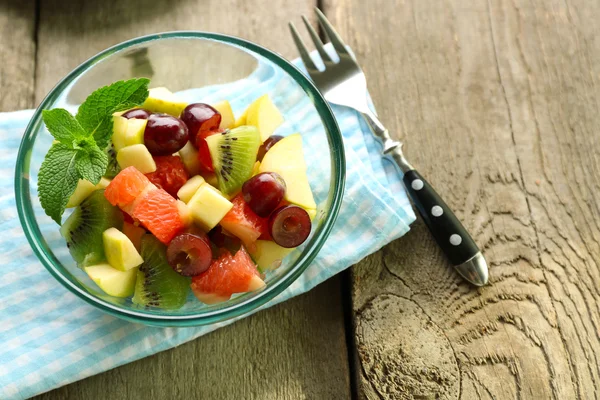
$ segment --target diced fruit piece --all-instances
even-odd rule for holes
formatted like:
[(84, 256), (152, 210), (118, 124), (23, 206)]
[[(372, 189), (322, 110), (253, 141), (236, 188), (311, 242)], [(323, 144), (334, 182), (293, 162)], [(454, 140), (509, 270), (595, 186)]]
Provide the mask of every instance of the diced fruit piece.
[(210, 131), (214, 131), (218, 129), (221, 122), (221, 115), (217, 110), (208, 104), (200, 103), (193, 103), (186, 107), (181, 114), (181, 120), (187, 125), (189, 132), (189, 140), (199, 148), (198, 144), (197, 135), (203, 132)]
[(107, 168), (104, 174), (104, 176), (108, 178), (112, 178), (119, 173), (121, 169), (117, 161), (116, 156), (117, 153), (111, 140), (109, 143), (104, 151), (107, 155), (108, 159), (108, 163)]
[[(149, 183), (143, 190), (131, 203), (124, 205), (120, 206), (121, 210), (130, 217), (133, 222), (134, 220), (133, 211), (135, 208), (150, 192), (158, 190), (158, 189), (153, 183)], [(138, 222), (140, 221), (135, 221)]]
[(127, 130), (128, 124), (128, 119), (123, 117), (117, 113), (113, 113), (113, 134), (111, 139), (117, 151), (122, 148), (125, 147), (124, 142), (124, 138)]
[(149, 110), (141, 108), (134, 108), (132, 109), (127, 111), (121, 114), (122, 117), (129, 119), (140, 119), (147, 120), (151, 113)]
[(265, 94), (253, 102), (249, 107), (247, 111), (246, 124), (257, 127), (260, 132), (262, 142), (266, 141), (273, 133), (284, 121), (283, 117), (280, 112), (274, 104), (268, 94)]
[(149, 307), (156, 307), (164, 309), (176, 309), (181, 307), (185, 304), (189, 287), (189, 279), (178, 274), (168, 265), (166, 254), (166, 246), (159, 242), (156, 238), (148, 234), (142, 237), (141, 244), (141, 254), (144, 261), (139, 268), (133, 299), (133, 303)]
[(216, 188), (218, 188), (219, 184), (218, 185), (218, 180), (215, 173), (203, 172), (202, 171), (201, 175), (205, 180), (207, 183)]
[(187, 103), (181, 101), (171, 92), (167, 88), (161, 87), (156, 88), (149, 89), (149, 96), (141, 107), (156, 113), (165, 113), (177, 117), (179, 117), (184, 108), (187, 106)]
[(180, 157), (171, 155), (167, 156), (163, 156), (153, 157), (156, 165), (156, 171), (146, 174), (147, 178), (156, 186), (165, 190), (174, 197), (176, 197), (179, 190), (188, 180), (188, 175), (185, 169), (185, 167)]
[(110, 183), (105, 190), (104, 194), (108, 201), (113, 205), (123, 206), (131, 203), (140, 195), (150, 182), (147, 177), (134, 167), (127, 167), (120, 172)]
[(177, 152), (184, 147), (188, 140), (188, 129), (185, 123), (180, 119), (170, 115), (164, 114), (151, 114), (146, 125), (143, 138), (145, 144), (151, 154), (157, 156), (163, 156), (170, 155)]
[(260, 161), (256, 161), (253, 167), (252, 174), (252, 176), (255, 176), (259, 174)]
[(226, 100), (213, 104), (213, 108), (218, 111), (221, 115), (221, 121), (219, 127), (221, 129), (231, 129), (234, 127), (235, 119), (230, 103)]
[[(136, 250), (139, 252), (141, 248), (141, 237), (148, 232), (145, 229), (135, 225), (135, 224), (128, 222), (124, 222), (123, 226), (122, 231), (129, 239), (133, 244)], [(129, 214), (124, 214), (127, 215)]]
[(106, 178), (102, 178), (98, 184), (94, 185), (90, 182), (86, 180), (80, 179), (75, 190), (69, 199), (66, 208), (71, 208), (77, 206), (94, 191), (98, 189), (102, 189), (106, 187), (110, 181)]
[(242, 114), (240, 117), (235, 120), (234, 127), (238, 127), (246, 125), (247, 116), (248, 108), (242, 113)]
[(218, 130), (204, 130), (199, 132), (196, 138), (196, 148), (198, 148), (198, 159), (201, 171), (206, 172), (214, 172), (214, 168), (209, 149), (206, 139), (210, 136), (216, 135), (224, 131)]
[(189, 142), (179, 151), (179, 155), (181, 159), (184, 164), (187, 171), (190, 176), (196, 175), (200, 173), (200, 163), (198, 154), (198, 150)]
[(283, 247), (290, 248), (296, 247), (303, 243), (309, 236), (311, 229), (311, 221), (309, 215), (303, 208), (293, 205), (277, 208), (269, 218), (269, 232), (275, 243)]
[(174, 236), (185, 228), (185, 224), (180, 215), (177, 201), (165, 191), (160, 189), (149, 192), (140, 199), (136, 200), (136, 204), (131, 214), (133, 218), (138, 220), (147, 229), (163, 243), (168, 243)]
[(131, 240), (122, 232), (115, 228), (109, 228), (103, 232), (104, 251), (109, 264), (114, 268), (122, 271), (126, 271), (140, 265), (143, 261)]
[(126, 212), (122, 210), (121, 211), (124, 218), (124, 222), (127, 223), (134, 224), (135, 222), (131, 216)]
[(277, 142), (265, 155), (259, 168), (260, 172), (275, 172), (282, 176), (286, 183), (286, 191), (284, 199), (289, 202), (300, 206), (307, 209), (316, 209), (316, 205), (308, 180), (306, 173), (306, 166), (303, 154), (301, 134), (293, 134)]
[(111, 179), (104, 177), (102, 177), (99, 182), (96, 186), (96, 189), (103, 189), (107, 188), (110, 183), (111, 183)]
[(197, 175), (188, 180), (179, 190), (177, 193), (177, 197), (185, 203), (188, 203), (189, 201), (196, 192), (205, 182), (204, 177)]
[(207, 271), (197, 276), (193, 277), (191, 287), (194, 294), (201, 302), (208, 304), (212, 304), (229, 300), (233, 294), (253, 291), (261, 288), (265, 286), (265, 282), (261, 279), (258, 271), (245, 249), (243, 247), (232, 257), (228, 251), (224, 250), (222, 254), (218, 259), (213, 261)]
[(206, 234), (199, 232), (187, 232), (177, 235), (169, 244), (167, 250), (167, 260), (171, 267), (180, 275), (189, 277), (198, 275), (207, 270), (211, 264), (212, 258), (212, 252)]
[(272, 211), (274, 211), (283, 199), (286, 188), (285, 182), (279, 174), (272, 172), (261, 173), (251, 178), (243, 184), (242, 189), (243, 196), (245, 201), (255, 214), (263, 218), (268, 217)]
[(213, 249), (213, 255), (219, 251), (219, 248), (223, 248), (228, 250), (233, 253), (237, 252), (240, 248), (242, 244), (240, 239), (230, 234), (224, 234), (222, 227), (218, 226), (211, 230), (208, 234), (211, 242), (217, 247)]
[(265, 240), (257, 240), (255, 244), (256, 250), (251, 254), (260, 271), (263, 272), (276, 269), (281, 265), (282, 261), (289, 253), (293, 251), (293, 248), (285, 248), (271, 241)]
[(262, 161), (263, 158), (267, 151), (269, 151), (272, 146), (283, 138), (283, 136), (277, 135), (271, 135), (260, 147), (257, 156), (257, 161)]
[(60, 229), (61, 234), (65, 239), (71, 255), (75, 261), (80, 267), (84, 267), (99, 263), (105, 260), (105, 256), (102, 235), (105, 230), (112, 227), (121, 228), (123, 224), (123, 217), (121, 211), (109, 203), (104, 196), (104, 190), (100, 189), (93, 192), (78, 206), (64, 223)]
[(194, 223), (193, 218), (191, 211), (187, 205), (183, 202), (180, 200), (176, 200), (179, 213), (182, 224), (186, 227), (190, 226)]
[(218, 135), (211, 136), (206, 139), (219, 184), (219, 188), (225, 195), (230, 197), (239, 192), (244, 182), (251, 177), (253, 167), (256, 160), (256, 156), (260, 142), (260, 137), (258, 131), (255, 127), (247, 126), (243, 126), (222, 133)]
[(207, 232), (214, 228), (229, 211), (233, 206), (231, 202), (224, 197), (217, 191), (209, 185), (201, 185), (199, 188), (189, 201), (187, 205), (191, 212), (195, 223)]
[(141, 144), (131, 145), (118, 151), (117, 156), (117, 160), (121, 169), (123, 169), (132, 166), (139, 170), (139, 171), (144, 174), (156, 171), (156, 165), (150, 153), (145, 145)]
[(254, 242), (262, 235), (268, 231), (268, 219), (260, 217), (253, 212), (243, 198), (243, 194), (238, 194), (232, 201), (233, 207), (222, 219), (220, 224), (225, 230), (239, 238), (250, 251), (254, 251)]
[(144, 144), (144, 133), (147, 122), (145, 119), (135, 119), (137, 118), (128, 119), (122, 116), (113, 116), (113, 133), (112, 140), (115, 150), (118, 151), (125, 147), (136, 144)]
[(130, 269), (126, 271), (121, 271), (116, 269), (105, 263), (91, 266), (85, 268), (85, 271), (92, 280), (107, 294), (111, 296), (122, 298), (131, 296), (134, 292), (135, 285), (138, 271), (137, 268)]
[(308, 214), (311, 221), (313, 221), (316, 216), (317, 212), (317, 210), (315, 209), (306, 209), (306, 211)]

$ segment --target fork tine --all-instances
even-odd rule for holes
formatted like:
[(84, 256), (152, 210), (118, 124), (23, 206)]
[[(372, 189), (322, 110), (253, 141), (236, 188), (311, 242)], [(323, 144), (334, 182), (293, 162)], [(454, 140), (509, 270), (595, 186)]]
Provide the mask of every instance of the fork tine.
[(348, 54), (345, 44), (339, 35), (325, 16), (318, 8), (315, 8), (318, 20), (325, 31), (334, 48), (338, 51), (339, 54)]
[(313, 62), (310, 56), (304, 43), (300, 37), (293, 23), (289, 22), (289, 26), (293, 39), (300, 54), (300, 56), (306, 66), (307, 70), (314, 69), (312, 70), (317, 70), (317, 68)]
[(330, 55), (324, 50), (323, 44), (318, 35), (312, 26), (308, 21), (306, 17), (303, 14), (302, 19), (308, 31), (315, 46), (323, 61), (332, 61)]

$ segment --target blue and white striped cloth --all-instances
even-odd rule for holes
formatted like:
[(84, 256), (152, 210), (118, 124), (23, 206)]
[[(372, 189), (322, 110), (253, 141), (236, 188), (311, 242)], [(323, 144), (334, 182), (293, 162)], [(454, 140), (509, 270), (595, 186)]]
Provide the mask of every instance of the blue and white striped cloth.
[[(232, 322), (194, 328), (156, 328), (127, 322), (105, 314), (81, 300), (58, 283), (46, 270), (33, 253), (20, 226), (16, 210), (13, 183), (16, 154), (24, 130), (32, 114), (31, 110), (0, 114), (0, 231), (4, 233), (0, 237), (0, 399), (20, 399), (29, 397), (173, 347), (196, 338)], [(339, 217), (327, 242), (307, 271), (285, 291), (263, 307), (268, 307), (305, 292), (406, 233), (415, 218), (397, 173), (380, 158), (379, 149), (363, 121), (352, 111), (334, 106), (334, 112), (344, 137), (347, 164), (345, 193)], [(318, 120), (308, 118), (296, 100), (287, 98), (286, 80), (269, 66), (260, 66), (257, 71), (244, 81), (218, 87), (182, 92), (183, 98), (195, 101), (199, 98), (207, 102), (229, 99), (238, 115), (259, 93), (269, 92), (277, 105), (293, 116), (280, 128), (284, 134), (299, 130), (306, 139), (319, 125)], [(311, 164), (309, 168), (309, 178), (316, 195), (328, 189), (319, 179), (320, 170), (328, 170), (329, 166)], [(305, 152), (322, 152), (327, 150), (322, 143), (305, 140)], [(290, 111), (285, 109), (291, 104), (299, 109)]]

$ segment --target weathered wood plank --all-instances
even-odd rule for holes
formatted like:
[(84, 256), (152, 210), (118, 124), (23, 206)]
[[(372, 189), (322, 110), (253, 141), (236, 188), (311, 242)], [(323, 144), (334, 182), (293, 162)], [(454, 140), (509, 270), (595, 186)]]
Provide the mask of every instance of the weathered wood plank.
[(325, 12), (353, 48), (367, 73), (374, 100), (386, 125), (407, 143), (406, 154), (440, 191), (476, 237), (491, 266), (491, 286), (476, 290), (459, 279), (440, 254), (423, 224), (419, 221), (408, 235), (353, 268), (353, 301), (361, 398), (482, 398), (563, 399), (600, 397), (600, 324), (599, 213), (597, 194), (600, 177), (598, 166), (600, 113), (597, 98), (600, 49), (598, 43), (600, 8), (596, 1), (494, 0), (479, 2), (418, 0), (398, 2), (386, 1), (325, 1)]
[[(119, 368), (51, 392), (39, 398), (124, 398), (133, 399), (166, 398), (253, 399), (348, 398), (350, 389), (339, 279), (333, 279), (310, 293), (263, 312), (180, 347)], [(293, 44), (287, 34), (286, 21), (304, 13), (311, 13), (315, 2), (307, 0), (298, 1), (292, 6), (275, 6), (268, 0), (248, 2), (241, 0), (197, 1), (190, 0), (145, 2), (141, 1), (66, 2), (55, 0), (42, 0), (40, 13), (38, 81), (35, 92), (38, 103), (56, 82), (78, 64), (102, 49), (132, 37), (161, 31), (190, 29), (223, 32), (256, 41), (287, 56), (294, 56)]]
[(0, 3), (0, 111), (10, 111), (33, 107), (33, 99), (35, 60), (35, 1), (7, 0)]

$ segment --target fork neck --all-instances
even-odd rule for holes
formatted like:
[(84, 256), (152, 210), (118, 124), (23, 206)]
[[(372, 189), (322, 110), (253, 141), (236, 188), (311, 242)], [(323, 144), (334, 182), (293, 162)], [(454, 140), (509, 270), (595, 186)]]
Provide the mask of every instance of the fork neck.
[(389, 132), (375, 114), (367, 107), (364, 111), (360, 111), (368, 124), (374, 135), (383, 146), (383, 155), (387, 158), (395, 162), (395, 163), (403, 173), (414, 169), (405, 158), (402, 151), (402, 143), (391, 138)]

